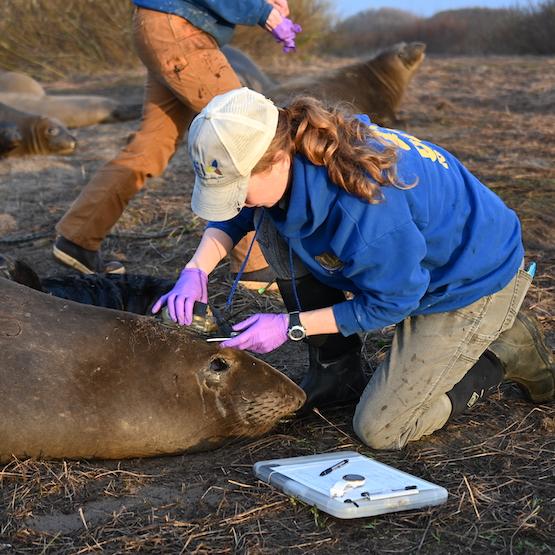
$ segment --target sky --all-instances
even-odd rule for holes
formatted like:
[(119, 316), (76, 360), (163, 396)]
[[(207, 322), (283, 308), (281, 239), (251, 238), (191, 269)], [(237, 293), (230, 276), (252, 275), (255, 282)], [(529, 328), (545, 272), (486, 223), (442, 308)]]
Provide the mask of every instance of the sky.
[(414, 13), (420, 16), (430, 16), (439, 11), (468, 7), (483, 7), (496, 8), (505, 7), (528, 6), (532, 3), (528, 0), (388, 0), (331, 0), (331, 4), (335, 6), (336, 11), (341, 18), (347, 17), (361, 11), (369, 9), (377, 9), (385, 7), (400, 9)]

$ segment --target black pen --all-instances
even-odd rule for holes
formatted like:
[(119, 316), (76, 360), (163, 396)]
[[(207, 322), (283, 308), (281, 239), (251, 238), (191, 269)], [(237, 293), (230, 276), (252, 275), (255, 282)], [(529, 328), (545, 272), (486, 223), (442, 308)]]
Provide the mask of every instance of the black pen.
[(324, 476), (339, 468), (340, 468), (349, 462), (348, 458), (343, 460), (324, 470), (320, 473), (320, 476)]

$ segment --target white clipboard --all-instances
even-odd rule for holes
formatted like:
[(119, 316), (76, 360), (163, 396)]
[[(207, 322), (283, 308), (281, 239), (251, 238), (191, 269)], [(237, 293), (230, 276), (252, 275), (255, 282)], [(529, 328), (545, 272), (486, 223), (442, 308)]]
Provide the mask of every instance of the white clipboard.
[[(342, 451), (333, 453), (262, 461), (256, 463), (253, 468), (255, 475), (260, 479), (295, 497), (336, 517), (344, 519), (358, 518), (442, 504), (447, 500), (448, 493), (445, 488), (399, 470), (353, 451)], [(364, 476), (364, 484), (349, 489), (342, 495), (332, 497), (332, 487), (342, 480), (345, 475), (354, 475)], [(349, 460), (345, 464), (323, 476), (319, 474), (344, 460)]]

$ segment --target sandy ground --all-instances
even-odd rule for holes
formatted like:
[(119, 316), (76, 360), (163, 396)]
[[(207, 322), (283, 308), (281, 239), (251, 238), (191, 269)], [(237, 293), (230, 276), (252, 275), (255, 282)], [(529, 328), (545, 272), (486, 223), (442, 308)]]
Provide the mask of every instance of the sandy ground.
[[(351, 427), (352, 408), (335, 409), (303, 418), (292, 418), (260, 440), (239, 442), (210, 453), (118, 462), (62, 462), (14, 461), (0, 472), (0, 553), (179, 552), (218, 553), (551, 553), (555, 550), (553, 502), (555, 495), (553, 468), (555, 413), (553, 406), (528, 404), (515, 387), (506, 383), (477, 408), (429, 438), (413, 444), (400, 453), (376, 453), (357, 442)], [(520, 58), (427, 58), (409, 89), (403, 105), (404, 130), (448, 148), (516, 210), (522, 221), (528, 258), (538, 261), (538, 273), (526, 301), (541, 321), (551, 346), (555, 343), (554, 303), (555, 241), (555, 58), (524, 57)], [(252, 474), (252, 464), (259, 460), (352, 448), (447, 487), (450, 500), (441, 507), (345, 522), (328, 516), (260, 483)], [(28, 260), (42, 276), (65, 272), (50, 257), (53, 227), (94, 171), (121, 148), (137, 122), (94, 126), (76, 130), (80, 148), (72, 157), (38, 157), (0, 161), (0, 251)], [(135, 198), (106, 243), (106, 249), (126, 263), (129, 272), (174, 276), (195, 248), (203, 226), (191, 213), (189, 203), (193, 175), (183, 145), (162, 177), (151, 180), (146, 189)], [(140, 74), (117, 78), (53, 85), (54, 90), (98, 92), (133, 101), (141, 100)], [(289, 345), (264, 358), (298, 380), (305, 366), (305, 355), (301, 346)], [(366, 336), (366, 356), (371, 370), (377, 366), (390, 340), (390, 330)], [(241, 292), (237, 305), (245, 314), (250, 310), (279, 309), (279, 301)], [(220, 303), (230, 289), (224, 263), (211, 279), (211, 294)], [(316, 72), (336, 61), (323, 60), (301, 71)], [(39, 239), (16, 242), (35, 232)], [(291, 75), (301, 73), (299, 66), (287, 69)], [(166, 232), (163, 237), (149, 238), (148, 234)]]

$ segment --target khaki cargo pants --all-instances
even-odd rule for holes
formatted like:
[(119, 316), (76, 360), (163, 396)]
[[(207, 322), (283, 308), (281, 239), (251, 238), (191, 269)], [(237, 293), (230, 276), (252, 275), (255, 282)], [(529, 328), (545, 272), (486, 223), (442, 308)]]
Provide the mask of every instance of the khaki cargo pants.
[[(409, 317), (396, 325), (392, 345), (385, 359), (373, 374), (356, 407), (353, 423), (355, 432), (364, 443), (376, 449), (401, 449), (407, 442), (417, 440), (443, 427), (451, 414), (451, 402), (446, 394), (464, 377), (488, 347), (505, 331), (511, 328), (531, 282), (531, 277), (525, 270), (521, 268), (506, 287), (493, 295), (486, 296), (465, 307), (449, 312)], [(292, 279), (288, 247), (269, 217), (264, 217), (258, 235), (259, 244), (270, 265), (280, 279)], [(310, 272), (299, 258), (293, 254), (293, 269), (296, 279)], [(255, 216), (256, 222), (263, 215), (258, 209)]]
[[(146, 178), (162, 174), (194, 116), (215, 96), (241, 86), (238, 78), (212, 36), (200, 30), (181, 17), (137, 7), (134, 16), (134, 38), (137, 51), (148, 71), (146, 80), (142, 122), (139, 129), (131, 141), (116, 157), (101, 168), (92, 178), (55, 228), (60, 235), (89, 250), (98, 250), (102, 241), (120, 217), (130, 200), (144, 185)], [(232, 253), (231, 271), (238, 270), (250, 243), (248, 235)], [(254, 271), (268, 266), (256, 244), (251, 253), (246, 271)]]
[(459, 382), (476, 362), (482, 353), (505, 331), (511, 328), (531, 282), (531, 276), (521, 268), (508, 285), (500, 291), (492, 295), (486, 296), (463, 308), (449, 312), (410, 317), (397, 324), (391, 348), (384, 361), (376, 370), (357, 405), (353, 422), (355, 432), (368, 445), (377, 449), (401, 449), (407, 442), (416, 440), (443, 427), (451, 414), (451, 402), (446, 394)]

